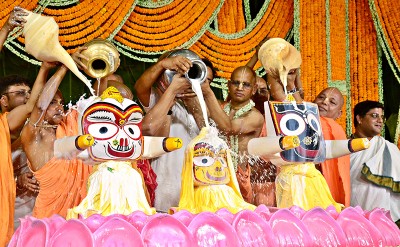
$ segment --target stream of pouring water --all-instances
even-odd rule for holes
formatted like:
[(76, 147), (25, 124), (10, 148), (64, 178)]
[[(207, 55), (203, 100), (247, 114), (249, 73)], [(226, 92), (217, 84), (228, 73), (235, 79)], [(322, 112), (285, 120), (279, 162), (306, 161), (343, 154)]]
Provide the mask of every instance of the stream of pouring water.
[[(200, 83), (193, 83), (192, 81), (192, 89), (196, 94), (200, 103), (200, 106), (202, 111), (203, 117), (207, 128), (208, 127), (210, 126), (209, 123), (207, 112), (207, 109), (203, 95)], [(208, 82), (203, 82), (206, 83)]]

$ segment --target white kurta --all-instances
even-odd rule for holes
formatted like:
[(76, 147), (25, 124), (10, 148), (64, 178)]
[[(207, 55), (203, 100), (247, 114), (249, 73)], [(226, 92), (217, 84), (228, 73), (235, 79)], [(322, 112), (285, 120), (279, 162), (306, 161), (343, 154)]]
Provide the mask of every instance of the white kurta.
[(394, 192), (392, 188), (388, 188), (388, 181), (392, 181), (392, 187), (394, 183), (400, 184), (400, 151), (395, 145), (387, 141), (383, 138), (379, 136), (376, 136), (370, 140), (371, 147), (363, 151), (352, 153), (350, 157), (351, 169), (350, 168), (351, 182), (351, 206), (357, 206), (357, 205), (366, 210), (371, 210), (377, 207), (389, 210), (393, 221), (396, 221), (400, 219), (400, 191)]
[[(166, 154), (151, 160), (151, 165), (157, 176), (157, 180), (158, 185), (155, 192), (155, 207), (157, 211), (167, 212), (172, 207), (176, 207), (179, 203), (181, 184), (181, 176), (186, 146), (191, 140), (199, 134), (199, 129), (193, 116), (187, 111), (185, 107), (178, 103), (176, 103), (171, 107), (172, 114), (171, 116), (170, 137), (178, 137), (182, 139), (183, 143), (182, 148)], [(145, 107), (146, 112), (152, 108), (157, 102), (159, 97), (153, 88), (150, 97), (149, 107)]]

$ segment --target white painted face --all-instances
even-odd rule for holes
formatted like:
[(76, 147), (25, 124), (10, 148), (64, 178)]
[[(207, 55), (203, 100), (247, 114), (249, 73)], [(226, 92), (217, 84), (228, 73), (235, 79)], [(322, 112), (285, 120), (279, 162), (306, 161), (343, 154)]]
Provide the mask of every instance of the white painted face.
[(125, 99), (122, 104), (113, 99), (105, 99), (107, 100), (97, 102), (91, 105), (84, 111), (82, 119), (82, 128), (83, 134), (91, 134), (95, 140), (94, 145), (88, 149), (91, 158), (96, 161), (119, 160), (132, 160), (140, 158), (142, 154), (142, 146), (143, 138), (141, 129), (141, 125), (143, 116), (142, 111), (138, 105), (135, 102)]

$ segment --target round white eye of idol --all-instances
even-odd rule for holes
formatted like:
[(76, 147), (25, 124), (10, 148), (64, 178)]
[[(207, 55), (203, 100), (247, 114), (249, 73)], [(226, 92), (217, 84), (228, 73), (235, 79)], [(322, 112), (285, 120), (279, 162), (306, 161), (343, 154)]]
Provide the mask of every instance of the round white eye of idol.
[(125, 125), (123, 128), (126, 134), (131, 138), (135, 140), (139, 138), (141, 135), (141, 131), (138, 125), (132, 124), (127, 124), (129, 125)]
[(203, 167), (210, 166), (215, 162), (214, 158), (207, 156), (198, 156), (193, 158), (193, 162), (196, 166)]
[(304, 132), (305, 128), (306, 128), (306, 124), (304, 120), (301, 116), (297, 114), (290, 113), (283, 116), (279, 123), (282, 133), (289, 136), (297, 136)]
[(116, 125), (109, 123), (94, 123), (89, 125), (88, 130), (89, 134), (93, 136), (94, 138), (99, 139), (108, 139), (114, 136), (118, 132), (118, 128)]

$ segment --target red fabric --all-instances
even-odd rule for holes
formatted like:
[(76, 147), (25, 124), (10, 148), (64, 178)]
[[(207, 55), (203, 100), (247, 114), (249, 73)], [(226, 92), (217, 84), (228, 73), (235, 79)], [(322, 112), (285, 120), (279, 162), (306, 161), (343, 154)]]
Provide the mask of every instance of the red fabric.
[(144, 181), (150, 196), (151, 205), (153, 208), (154, 204), (155, 196), (155, 191), (158, 185), (156, 181), (157, 176), (155, 172), (153, 170), (150, 164), (150, 161), (146, 159), (142, 160), (138, 160), (137, 162), (137, 166), (141, 171), (143, 175)]

